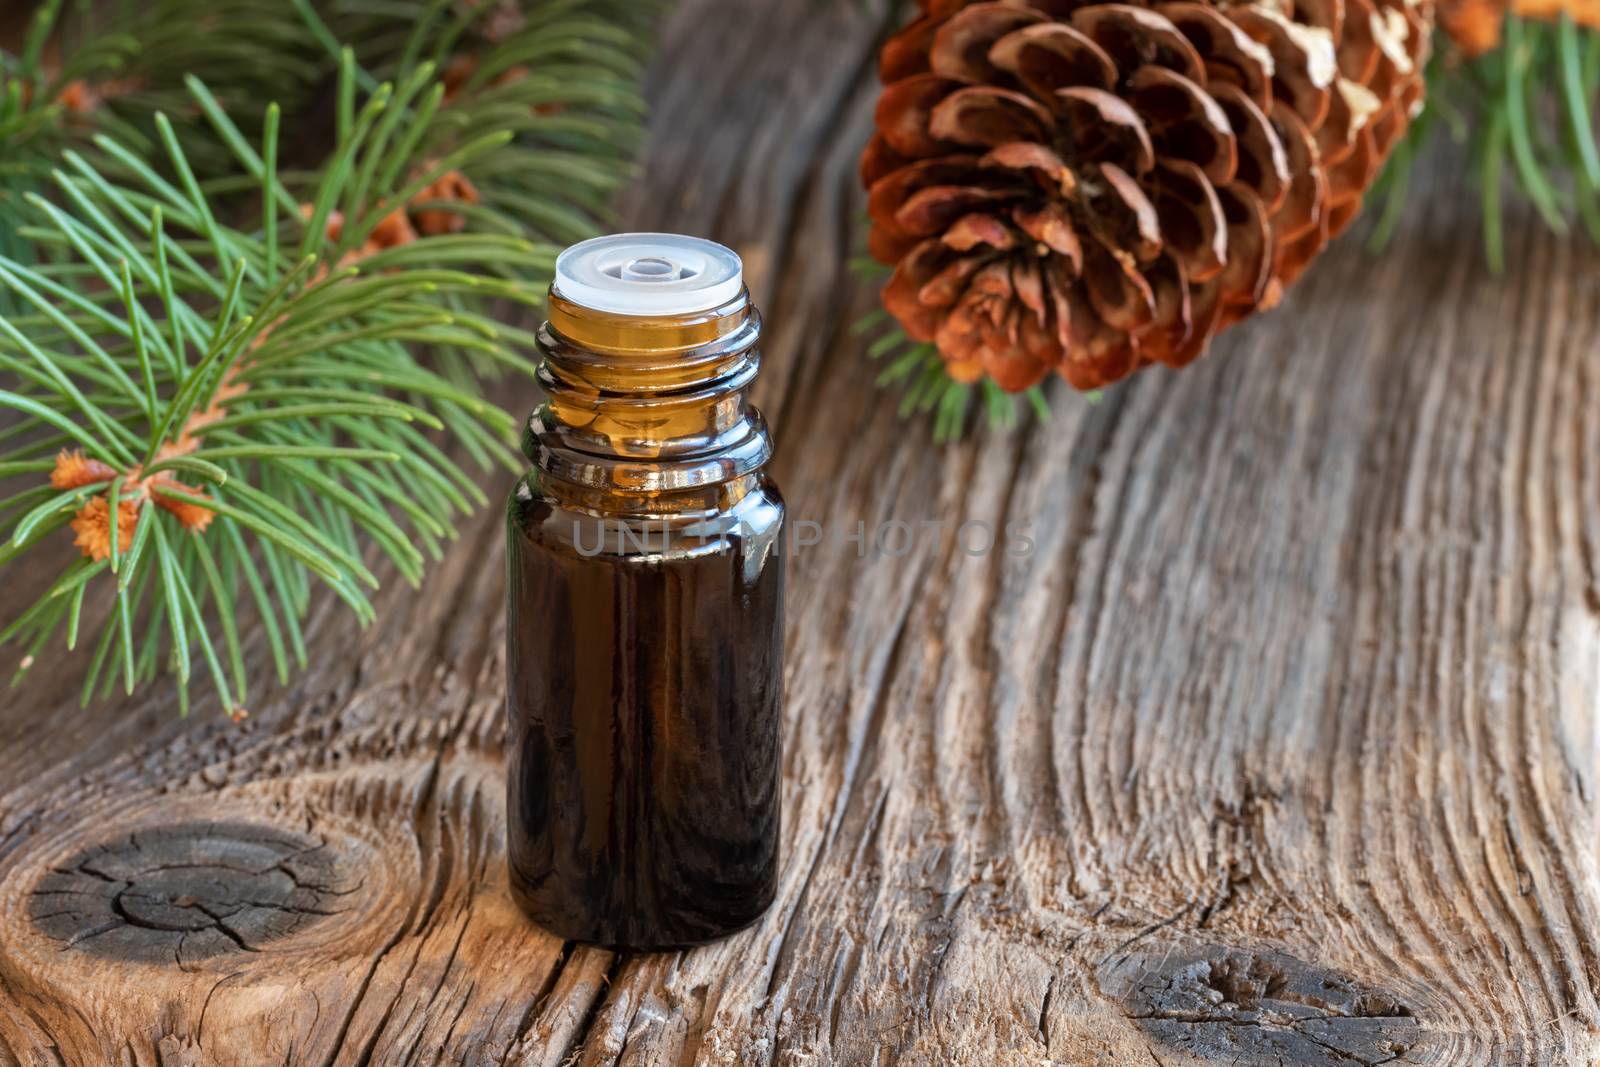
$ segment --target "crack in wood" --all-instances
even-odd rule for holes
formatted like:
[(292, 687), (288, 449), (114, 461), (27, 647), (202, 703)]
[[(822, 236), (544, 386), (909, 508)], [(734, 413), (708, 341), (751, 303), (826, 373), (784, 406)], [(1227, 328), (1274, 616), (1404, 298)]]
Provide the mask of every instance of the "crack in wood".
[(173, 958), (182, 966), (232, 951), (256, 953), (262, 945), (300, 932), (313, 923), (345, 911), (332, 902), (348, 890), (321, 890), (295, 881), (282, 865), (294, 859), (306, 864), (320, 885), (338, 888), (339, 870), (329, 858), (306, 859), (319, 846), (274, 828), (240, 824), (178, 823), (133, 832), (88, 846), (69, 861), (51, 866), (32, 888), (28, 896), (30, 921), (44, 934), (64, 947), (133, 962)]
[(1110, 985), (1127, 987), (1122, 997), (1125, 1014), (1152, 1039), (1193, 1055), (1246, 1065), (1288, 1063), (1313, 1067), (1340, 1067), (1349, 1063), (1372, 1067), (1394, 1061), (1417, 1045), (1421, 1034), (1413, 1009), (1388, 993), (1360, 986), (1346, 977), (1279, 952), (1255, 952), (1219, 947), (1188, 948), (1168, 946), (1110, 966)]
[[(437, 867), (432, 891), (438, 898), (420, 899), (413, 903), (405, 920), (391, 932), (364, 975), (356, 995), (351, 1001), (325, 1067), (334, 1067), (356, 1017), (376, 976), (387, 958), (406, 937), (407, 932), (420, 928), (422, 918), (433, 914), (443, 894)], [(425, 856), (431, 855), (426, 848), (430, 815), (436, 814), (435, 802), (443, 754), (442, 747), (436, 749), (426, 769), (416, 797), (412, 804), (413, 828), (419, 848)], [(384, 1006), (381, 1016), (364, 1043), (356, 1061), (358, 1067), (369, 1065), (398, 1001), (392, 997)], [(420, 945), (413, 944), (411, 957), (398, 988), (403, 989), (421, 958)]]
[(553, 1061), (563, 1066), (575, 1064), (582, 1055), (604, 1007), (610, 999), (612, 986), (628, 959), (622, 954), (616, 954), (611, 960), (585, 1013), (566, 1044), (559, 1058)]
[(871, 695), (870, 707), (858, 741), (850, 746), (851, 755), (846, 764), (827, 832), (819, 843), (806, 872), (793, 907), (789, 910), (778, 938), (778, 946), (768, 980), (766, 999), (770, 999), (789, 958), (790, 933), (794, 922), (805, 906), (812, 878), (829, 854), (829, 846), (843, 820), (854, 792), (856, 781), (865, 753), (880, 730), (887, 705), (890, 682), (897, 670), (903, 651), (903, 642), (909, 620), (909, 612), (903, 612), (898, 615), (894, 629), (888, 643), (888, 650), (877, 687)]

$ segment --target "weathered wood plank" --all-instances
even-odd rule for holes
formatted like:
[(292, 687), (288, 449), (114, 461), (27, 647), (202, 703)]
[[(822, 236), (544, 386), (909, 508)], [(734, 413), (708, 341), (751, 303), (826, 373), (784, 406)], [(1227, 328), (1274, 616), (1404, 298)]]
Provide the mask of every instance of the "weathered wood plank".
[[(744, 253), (770, 328), (760, 400), (779, 430), (778, 475), (795, 514), (847, 533), (857, 523), (944, 521), (902, 557), (865, 556), (833, 537), (794, 561), (788, 637), (785, 878), (774, 912), (751, 932), (691, 953), (629, 958), (561, 943), (520, 920), (506, 893), (501, 846), (499, 522), (485, 514), (419, 592), (386, 589), (377, 626), (355, 635), (334, 603), (318, 607), (313, 673), (259, 701), (243, 729), (207, 716), (180, 723), (159, 691), (115, 708), (77, 711), (67, 662), (4, 699), (0, 736), (0, 1063), (1019, 1064), (1589, 1064), (1600, 1052), (1595, 695), (1600, 678), (1600, 255), (1517, 221), (1508, 276), (1486, 274), (1456, 160), (1443, 159), (1388, 255), (1373, 259), (1345, 240), (1274, 313), (1231, 334), (1208, 360), (1181, 374), (1150, 373), (1092, 405), (1066, 397), (1052, 423), (936, 449), (875, 390), (847, 325), (873, 298), (841, 265), (859, 239), (853, 157), (870, 124), (872, 46), (888, 17), (884, 4), (684, 0), (665, 24), (648, 176), (624, 204), (630, 225), (712, 232)], [(948, 535), (964, 520), (1027, 523), (1032, 554), (967, 556)]]

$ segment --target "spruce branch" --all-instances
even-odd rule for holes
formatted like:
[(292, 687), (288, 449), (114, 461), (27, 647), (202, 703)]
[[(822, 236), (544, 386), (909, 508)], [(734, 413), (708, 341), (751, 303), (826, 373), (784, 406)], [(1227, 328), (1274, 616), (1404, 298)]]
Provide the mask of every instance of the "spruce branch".
[[(183, 84), (188, 76), (201, 77), (229, 106), (255, 108), (266, 98), (296, 108), (327, 69), (301, 20), (281, 5), (251, 0), (124, 0), (98, 16), (94, 5), (67, 5), (64, 0), (46, 0), (37, 11), (20, 55), (0, 54), (0, 140), (15, 158), (24, 146), (33, 150), (33, 158), (7, 160), (10, 170), (32, 163), (63, 144), (81, 144), (95, 133), (109, 133), (140, 151), (154, 147), (148, 120), (157, 110), (181, 117), (190, 107)], [(230, 157), (202, 144), (207, 157), (226, 166)]]
[(172, 116), (195, 172), (208, 176), (230, 167), (232, 155), (189, 121), (192, 110), (184, 79), (199, 76), (229, 107), (257, 109), (261, 100), (275, 100), (298, 112), (328, 68), (301, 21), (283, 5), (247, 0), (123, 0), (111, 5), (68, 4), (63, 0), (44, 0), (17, 55), (0, 50), (0, 253), (16, 258), (28, 255), (28, 244), (18, 236), (26, 195), (49, 190), (49, 169), (67, 147), (87, 151), (95, 135), (109, 134), (140, 158), (159, 150), (152, 118), (159, 111)]
[(1504, 270), (1504, 192), (1507, 176), (1549, 229), (1563, 233), (1575, 219), (1600, 244), (1600, 146), (1596, 137), (1594, 109), (1600, 97), (1600, 30), (1576, 24), (1567, 11), (1552, 19), (1506, 13), (1496, 48), (1471, 57), (1446, 49), (1430, 64), (1427, 107), (1393, 156), (1373, 194), (1383, 199), (1383, 210), (1372, 241), (1381, 248), (1408, 202), (1410, 169), (1426, 141), (1442, 129), (1466, 144), (1480, 182), (1485, 256), (1495, 272)]
[[(152, 122), (163, 156), (159, 170), (111, 135), (93, 139), (111, 170), (70, 149), (49, 175), (54, 196), (28, 195), (29, 234), (51, 253), (42, 265), (0, 255), (0, 285), (17, 308), (0, 316), (0, 404), (16, 418), (0, 435), (0, 472), (21, 487), (0, 501), (0, 567), (18, 565), (48, 539), (69, 531), (79, 552), (38, 600), (11, 618), (0, 639), (21, 646), (24, 671), (59, 633), (75, 648), (87, 622), (100, 620), (83, 696), (136, 686), (164, 670), (177, 679), (185, 708), (192, 676), (202, 672), (227, 709), (239, 713), (251, 689), (235, 616), (247, 604), (258, 610), (280, 680), (307, 657), (301, 621), (315, 583), (329, 588), (364, 623), (374, 618), (369, 543), (413, 585), (454, 532), (453, 519), (486, 502), (474, 479), (438, 445), (441, 434), (481, 461), (519, 466), (507, 443), (516, 421), (468, 383), (433, 370), (417, 353), (438, 348), (470, 351), (496, 367), (530, 373), (527, 332), (496, 323), (484, 310), (492, 302), (538, 303), (540, 291), (515, 279), (548, 268), (554, 248), (501, 233), (418, 233), (419, 195), (444, 175), (504, 148), (506, 132), (468, 138), (440, 159), (428, 155), (427, 136), (395, 138), (393, 115), (440, 93), (428, 65), (356, 102), (354, 62), (346, 59), (341, 84), (357, 105), (320, 176), (306, 185), (278, 170), (279, 110), (269, 107), (254, 145), (207, 86), (191, 78), (189, 98), (259, 192), (259, 215), (247, 229), (229, 225), (163, 113)], [(86, 597), (110, 597), (104, 617), (85, 611)]]
[[(610, 219), (608, 204), (617, 188), (635, 173), (632, 161), (642, 140), (644, 107), (638, 85), (661, 0), (393, 0), (377, 6), (366, 0), (295, 0), (287, 5), (321, 49), (347, 69), (334, 107), (341, 132), (352, 122), (350, 99), (355, 88), (385, 82), (402, 88), (373, 136), (379, 144), (398, 146), (390, 162), (361, 170), (348, 196), (360, 202), (374, 186), (394, 187), (405, 176), (414, 180), (401, 196), (414, 205), (407, 221), (430, 238), (473, 231), (518, 240), (530, 237), (557, 247), (597, 235)], [(439, 342), (432, 350), (436, 367), (446, 379), (465, 389), (502, 371), (493, 352), (464, 334), (460, 343)], [(473, 263), (469, 246), (439, 247), (431, 253), (490, 276), (543, 287), (553, 270), (553, 257)], [(445, 293), (437, 301), (475, 330), (489, 327), (479, 303)], [(422, 159), (426, 172), (403, 175), (396, 170), (399, 159)], [(487, 149), (480, 142), (486, 129), (501, 140)], [(475, 454), (478, 446), (470, 435), (462, 443)], [(408, 84), (424, 87), (407, 95)]]
[(333, 0), (327, 23), (339, 40), (354, 42), (360, 66), (385, 80), (401, 83), (426, 64), (441, 72), (442, 91), (418, 111), (429, 123), (420, 148), (424, 155), (440, 157), (481, 129), (510, 130), (514, 138), (463, 169), (482, 196), (477, 201), (442, 206), (485, 231), (535, 235), (561, 246), (596, 234), (608, 218), (608, 204), (615, 189), (635, 174), (632, 161), (642, 137), (644, 106), (638, 87), (654, 21), (662, 6), (657, 0), (396, 0), (383, 6), (381, 16), (363, 0)]

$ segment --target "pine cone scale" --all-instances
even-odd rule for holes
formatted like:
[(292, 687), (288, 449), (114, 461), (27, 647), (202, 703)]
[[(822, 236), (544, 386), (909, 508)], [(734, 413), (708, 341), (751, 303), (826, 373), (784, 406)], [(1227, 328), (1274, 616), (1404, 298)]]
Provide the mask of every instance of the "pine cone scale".
[(1218, 103), (1197, 84), (1180, 74), (1160, 66), (1144, 66), (1129, 81), (1133, 107), (1151, 133), (1152, 142), (1158, 158), (1183, 160), (1200, 165), (1212, 183), (1224, 183), (1232, 179), (1237, 163), (1237, 151), (1234, 136), (1226, 115)]
[(1067, 24), (1044, 22), (1007, 34), (996, 41), (989, 51), (989, 60), (995, 67), (1017, 77), (1038, 99), (1048, 99), (1057, 89), (1084, 86), (1110, 89), (1115, 85), (1117, 69), (1112, 59), (1090, 38)]
[(1093, 40), (1111, 57), (1119, 72), (1125, 74), (1146, 65), (1161, 66), (1195, 80), (1204, 80), (1204, 66), (1199, 54), (1175, 24), (1157, 11), (1128, 5), (1111, 3), (1080, 8), (1072, 14), (1073, 25)]
[(1020, 206), (1013, 208), (1012, 219), (1020, 230), (1035, 242), (1035, 251), (1042, 255), (1052, 251), (1071, 268), (1070, 275), (1075, 278), (1082, 269), (1082, 246), (1070, 214), (1058, 204), (1051, 203), (1032, 210)]
[(951, 151), (955, 147), (934, 137), (929, 130), (932, 109), (953, 91), (962, 87), (960, 83), (931, 73), (912, 75), (888, 87), (880, 99), (876, 114), (878, 130), (891, 149), (907, 159), (924, 159)]
[(1114, 331), (1130, 334), (1154, 323), (1156, 312), (1154, 292), (1128, 253), (1110, 251), (1103, 242), (1093, 241), (1086, 248), (1083, 277), (1090, 303), (1101, 320)]
[(1126, 170), (1141, 176), (1154, 167), (1155, 155), (1149, 132), (1133, 107), (1119, 96), (1104, 90), (1088, 87), (1058, 89), (1054, 95), (1063, 107), (1067, 138), (1076, 154), (1085, 161), (1094, 162), (1110, 161), (1120, 163)]
[(1227, 261), (1218, 278), (1224, 304), (1231, 306), (1255, 307), (1265, 297), (1271, 278), (1272, 237), (1265, 212), (1258, 197), (1245, 186), (1235, 183), (1216, 190), (1226, 224)]
[(1290, 163), (1282, 141), (1266, 115), (1244, 89), (1232, 84), (1222, 83), (1213, 85), (1213, 92), (1234, 134), (1237, 160), (1235, 178), (1256, 191), (1270, 215), (1280, 208), (1289, 190), (1291, 179)]
[(1227, 260), (1227, 223), (1214, 186), (1196, 164), (1182, 160), (1163, 160), (1155, 186), (1157, 213), (1160, 233), (1171, 256), (1183, 269), (1184, 279), (1196, 282), (1208, 280), (1222, 270)]
[(1119, 167), (1109, 163), (1099, 166), (1098, 182), (1085, 187), (1083, 201), (1089, 209), (1085, 215), (1090, 231), (1108, 251), (1127, 250), (1134, 261), (1148, 262), (1159, 252), (1162, 244), (1159, 222), (1155, 208), (1143, 187)]
[(981, 86), (971, 86), (956, 90), (931, 109), (928, 131), (933, 138), (963, 145), (993, 148), (1013, 142), (1044, 143), (1051, 139), (1055, 124), (1051, 115), (1045, 108), (1024, 94), (1010, 90)]
[(1003, 3), (993, 2), (974, 5), (960, 12), (941, 27), (933, 37), (929, 57), (929, 68), (939, 74), (976, 85), (991, 84), (1003, 68), (997, 61), (992, 51), (997, 42), (1014, 31), (1046, 22), (1044, 16), (1032, 10)]

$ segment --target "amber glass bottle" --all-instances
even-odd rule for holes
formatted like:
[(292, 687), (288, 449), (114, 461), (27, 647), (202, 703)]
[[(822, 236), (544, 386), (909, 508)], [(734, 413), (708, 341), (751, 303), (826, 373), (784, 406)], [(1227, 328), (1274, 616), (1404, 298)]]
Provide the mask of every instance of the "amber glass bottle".
[(512, 892), (527, 914), (563, 938), (623, 948), (652, 949), (696, 944), (730, 933), (758, 919), (774, 897), (778, 865), (783, 572), (780, 545), (785, 506), (763, 467), (772, 451), (765, 424), (745, 398), (756, 373), (759, 315), (749, 301), (737, 255), (718, 244), (668, 235), (632, 234), (586, 241), (561, 255), (540, 340), (547, 402), (531, 418), (523, 449), (535, 467), (515, 488), (508, 505), (508, 849)]

